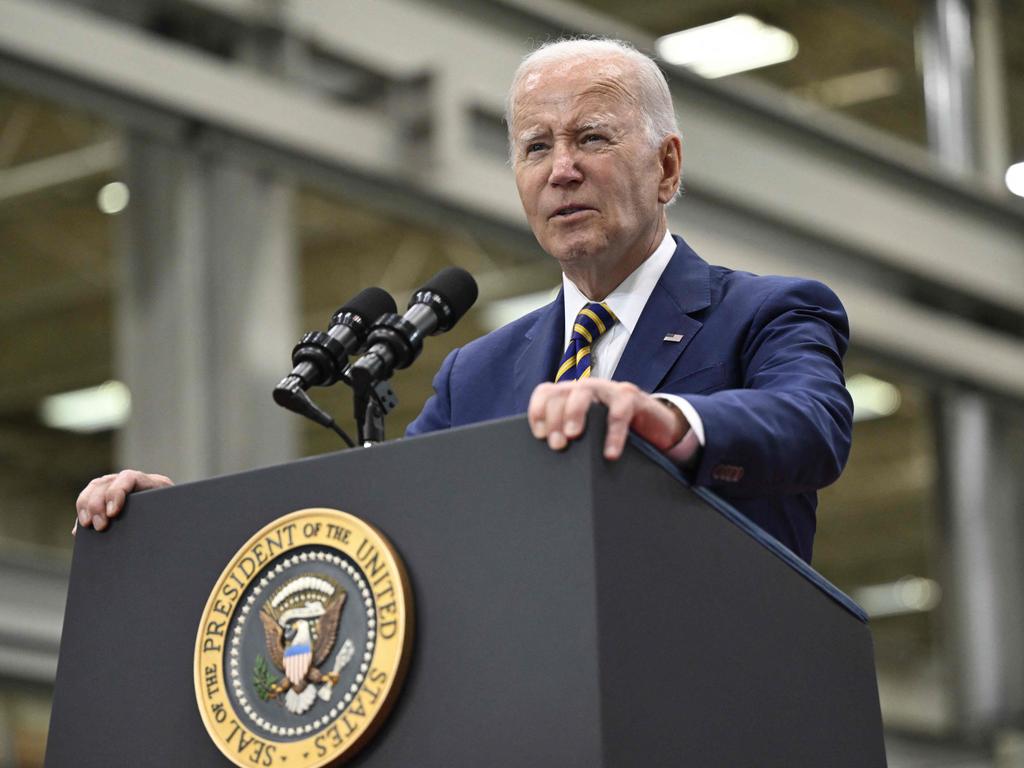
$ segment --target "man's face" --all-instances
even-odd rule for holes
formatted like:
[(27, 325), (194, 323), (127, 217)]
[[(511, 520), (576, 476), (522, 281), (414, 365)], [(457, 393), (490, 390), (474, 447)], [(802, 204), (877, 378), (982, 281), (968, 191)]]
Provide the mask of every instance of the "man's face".
[(579, 271), (614, 273), (627, 263), (631, 272), (656, 246), (666, 197), (661, 152), (651, 145), (636, 98), (629, 64), (619, 58), (552, 64), (533, 71), (520, 84), (512, 120), (513, 156), (517, 188), (532, 231), (544, 250), (557, 259), (568, 274)]

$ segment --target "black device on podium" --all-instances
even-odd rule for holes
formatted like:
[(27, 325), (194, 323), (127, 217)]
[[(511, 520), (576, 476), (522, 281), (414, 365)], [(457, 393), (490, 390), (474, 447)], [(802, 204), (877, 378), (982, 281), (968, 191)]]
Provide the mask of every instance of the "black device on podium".
[[(197, 629), (212, 588), (239, 547), (268, 523), (298, 509), (328, 507), (356, 515), (384, 533), (404, 560), (415, 601), (415, 634), (406, 678), (387, 720), (345, 765), (373, 768), (380, 766), (723, 766), (873, 768), (886, 765), (871, 640), (864, 614), (841, 593), (710, 493), (691, 487), (642, 441), (633, 440), (618, 463), (602, 459), (603, 428), (593, 427), (564, 453), (555, 453), (531, 436), (523, 416), (130, 496), (122, 517), (104, 534), (80, 530), (75, 547), (46, 761), (47, 766), (220, 766), (228, 763), (205, 730), (194, 691), (193, 666)], [(603, 414), (591, 413), (590, 425), (603, 425)]]

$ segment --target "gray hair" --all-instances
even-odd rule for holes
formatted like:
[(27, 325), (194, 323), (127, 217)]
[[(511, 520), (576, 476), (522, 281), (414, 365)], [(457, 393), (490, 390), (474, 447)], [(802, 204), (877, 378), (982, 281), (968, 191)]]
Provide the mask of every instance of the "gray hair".
[(512, 116), (515, 110), (517, 93), (524, 78), (539, 67), (572, 60), (618, 57), (633, 64), (638, 91), (636, 95), (645, 130), (652, 145), (657, 147), (666, 136), (680, 134), (670, 92), (664, 75), (656, 63), (627, 42), (605, 38), (564, 38), (541, 46), (525, 57), (515, 72), (506, 101), (505, 119), (508, 131), (510, 163), (514, 164), (514, 149), (512, 131)]

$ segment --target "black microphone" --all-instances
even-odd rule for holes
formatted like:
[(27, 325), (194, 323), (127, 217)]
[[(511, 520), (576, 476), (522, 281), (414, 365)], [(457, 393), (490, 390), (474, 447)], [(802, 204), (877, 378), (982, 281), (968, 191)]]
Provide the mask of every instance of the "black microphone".
[(341, 378), (349, 357), (362, 349), (367, 339), (374, 320), (382, 316), (395, 313), (397, 306), (392, 296), (381, 288), (371, 287), (363, 290), (334, 313), (327, 333), (316, 331), (305, 334), (292, 351), (293, 371), (276, 386), (273, 394), (275, 402), (284, 407), (294, 409), (299, 392), (314, 386), (329, 386)]
[(478, 298), (478, 288), (476, 282), (468, 272), (458, 267), (448, 267), (438, 273), (412, 296), (406, 313), (402, 316), (392, 314), (381, 317), (374, 324), (367, 341), (368, 351), (345, 371), (355, 391), (364, 394), (377, 382), (387, 380), (395, 370), (408, 367), (420, 354), (424, 337), (449, 331)]

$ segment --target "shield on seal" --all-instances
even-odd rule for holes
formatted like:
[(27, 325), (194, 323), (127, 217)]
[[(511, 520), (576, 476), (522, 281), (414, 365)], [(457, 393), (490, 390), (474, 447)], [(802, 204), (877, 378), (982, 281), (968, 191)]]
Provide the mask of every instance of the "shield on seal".
[(308, 625), (305, 621), (300, 620), (297, 635), (285, 650), (283, 657), (285, 674), (294, 686), (299, 686), (305, 679), (311, 663), (312, 657), (311, 640)]
[(308, 645), (303, 646), (293, 646), (287, 649), (284, 656), (285, 670), (287, 676), (293, 685), (297, 686), (303, 681), (309, 668), (312, 656), (311, 649)]

